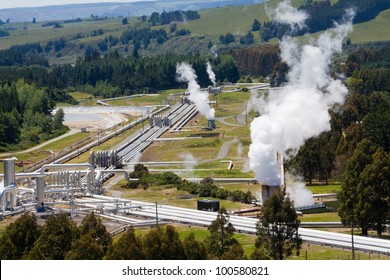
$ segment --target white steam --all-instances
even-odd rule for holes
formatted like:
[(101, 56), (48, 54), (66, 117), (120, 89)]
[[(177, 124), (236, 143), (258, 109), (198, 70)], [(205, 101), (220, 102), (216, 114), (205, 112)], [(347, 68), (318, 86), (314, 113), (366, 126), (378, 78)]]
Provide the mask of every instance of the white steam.
[(218, 57), (218, 49), (217, 45), (213, 45), (210, 49), (210, 52), (215, 56), (213, 57)]
[(286, 0), (283, 2), (279, 3), (276, 9), (267, 9), (266, 7), (266, 12), (269, 17), (275, 21), (279, 22), (279, 23), (291, 25), (290, 26), (292, 30), (298, 29), (302, 29), (305, 25), (305, 22), (308, 17), (308, 16), (305, 11), (302, 10), (300, 11), (294, 7), (291, 6), (291, 2), (290, 0)]
[(251, 96), (246, 109), (246, 113), (248, 113), (252, 110), (255, 112), (260, 114), (261, 115), (265, 113), (264, 110), (266, 102), (265, 101), (265, 97), (261, 95), (258, 94), (260, 93), (256, 90), (258, 89), (251, 89), (250, 92), (251, 92)]
[(194, 170), (197, 163), (197, 159), (190, 153), (189, 152), (187, 153), (180, 154), (180, 158), (184, 160), (185, 162), (184, 164), (187, 175), (187, 176), (192, 177), (194, 177)]
[(209, 96), (207, 92), (202, 91), (199, 85), (196, 80), (197, 78), (196, 74), (193, 68), (189, 64), (185, 63), (181, 63), (177, 65), (176, 72), (177, 76), (177, 80), (183, 82), (188, 82), (188, 89), (189, 95), (188, 97), (190, 101), (194, 103), (200, 113), (208, 119), (211, 120), (215, 118), (215, 110), (209, 106)]
[[(280, 171), (277, 163), (276, 154), (280, 154), (287, 158), (287, 152), (295, 154), (308, 138), (317, 136), (322, 132), (330, 129), (330, 117), (328, 110), (333, 104), (342, 103), (347, 93), (347, 89), (340, 80), (330, 77), (329, 66), (333, 54), (342, 50), (342, 42), (346, 35), (352, 31), (352, 25), (353, 11), (347, 11), (346, 17), (343, 24), (336, 25), (334, 29), (327, 31), (320, 36), (314, 44), (301, 46), (289, 37), (285, 37), (280, 44), (282, 60), (287, 63), (290, 69), (286, 86), (278, 91), (270, 90), (269, 97), (261, 97), (258, 103), (262, 108), (257, 109), (263, 114), (251, 122), (251, 135), (252, 143), (248, 154), (251, 168), (256, 174), (256, 179), (262, 184), (274, 186), (281, 185)], [(295, 19), (294, 24), (298, 24), (298, 18), (304, 18), (300, 12), (295, 11), (291, 8), (286, 8), (287, 2), (283, 2), (276, 10), (287, 10), (286, 18)], [(300, 201), (300, 197), (306, 195), (299, 191), (301, 184), (294, 183), (287, 187), (294, 201)], [(298, 186), (293, 188), (294, 184)]]
[(210, 80), (212, 83), (215, 88), (216, 86), (216, 76), (212, 69), (212, 67), (209, 61), (207, 61), (206, 69)]
[(295, 207), (299, 207), (313, 205), (315, 202), (312, 192), (306, 188), (305, 184), (303, 181), (303, 179), (293, 178), (289, 176), (285, 177), (287, 188), (286, 186), (286, 191), (291, 199), (292, 200), (294, 201), (294, 205)]

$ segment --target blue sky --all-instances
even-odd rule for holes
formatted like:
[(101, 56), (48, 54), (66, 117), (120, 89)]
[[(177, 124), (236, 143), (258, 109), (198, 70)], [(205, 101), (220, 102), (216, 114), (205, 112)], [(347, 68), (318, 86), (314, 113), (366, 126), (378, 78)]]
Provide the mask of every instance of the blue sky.
[(139, 0), (37, 0), (33, 1), (29, 0), (1, 0), (0, 3), (0, 9), (10, 8), (25, 7), (35, 7), (53, 5), (74, 4), (88, 3), (109, 2), (132, 2), (141, 1)]

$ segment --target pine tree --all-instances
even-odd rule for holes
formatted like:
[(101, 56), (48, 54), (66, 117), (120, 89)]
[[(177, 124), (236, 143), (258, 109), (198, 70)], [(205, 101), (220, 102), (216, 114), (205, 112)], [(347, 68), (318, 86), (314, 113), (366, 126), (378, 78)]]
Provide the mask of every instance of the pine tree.
[(258, 216), (259, 220), (257, 224), (257, 237), (255, 245), (256, 249), (252, 257), (279, 260), (283, 260), (285, 259), (294, 253), (299, 254), (302, 242), (298, 232), (300, 222), (298, 219), (297, 214), (292, 201), (286, 195), (285, 191), (280, 190), (273, 194), (264, 204), (261, 212)]
[(234, 244), (238, 245), (238, 241), (232, 236), (235, 230), (234, 226), (230, 223), (228, 214), (225, 208), (221, 207), (218, 213), (217, 217), (211, 224), (208, 228), (210, 235), (206, 240), (206, 246), (208, 251), (212, 258), (217, 259), (221, 259), (225, 253), (229, 251), (231, 246)]
[(347, 163), (343, 176), (343, 180), (341, 186), (341, 190), (338, 196), (340, 202), (340, 206), (338, 210), (341, 220), (344, 225), (359, 225), (363, 235), (368, 235), (368, 230), (372, 225), (372, 220), (369, 208), (371, 207), (370, 196), (367, 195), (370, 191), (365, 184), (362, 184), (361, 176), (366, 166), (372, 163), (372, 156), (375, 152), (375, 147), (370, 140), (365, 139), (360, 142)]
[(195, 235), (192, 231), (184, 240), (183, 242), (183, 246), (185, 251), (186, 257), (189, 260), (203, 260), (207, 259), (207, 254), (205, 246), (203, 242), (199, 242), (195, 239)]
[(139, 237), (135, 236), (135, 232), (133, 227), (129, 227), (125, 233), (121, 236), (117, 242), (111, 245), (109, 249), (107, 254), (106, 259), (113, 260), (141, 260), (146, 258), (143, 251), (143, 246), (142, 242)]

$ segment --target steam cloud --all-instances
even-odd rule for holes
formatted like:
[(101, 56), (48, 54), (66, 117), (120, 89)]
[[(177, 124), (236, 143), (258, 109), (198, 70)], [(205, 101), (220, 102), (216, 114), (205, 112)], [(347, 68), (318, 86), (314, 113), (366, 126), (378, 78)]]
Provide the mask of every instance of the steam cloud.
[[(248, 154), (251, 168), (256, 174), (256, 179), (263, 185), (280, 186), (282, 182), (276, 157), (277, 153), (287, 158), (287, 151), (296, 153), (308, 138), (318, 136), (321, 132), (330, 130), (330, 118), (328, 110), (332, 105), (343, 102), (348, 89), (339, 80), (332, 78), (329, 73), (329, 65), (333, 54), (342, 50), (342, 41), (348, 33), (352, 31), (352, 19), (355, 13), (348, 9), (343, 24), (336, 24), (334, 29), (326, 31), (311, 45), (300, 46), (291, 37), (285, 37), (280, 44), (282, 60), (289, 65), (288, 82), (281, 90), (270, 90), (269, 97), (262, 97), (260, 102), (252, 102), (252, 104), (261, 104), (262, 108), (257, 109), (263, 114), (251, 122), (251, 135), (252, 143)], [(288, 12), (284, 23), (288, 17), (294, 25), (299, 23), (298, 19), (307, 17), (298, 12), (294, 11), (292, 7), (286, 8), (289, 2), (283, 2), (277, 8), (275, 14), (278, 20), (278, 11), (284, 9)], [(302, 201), (303, 194), (299, 191), (303, 185), (298, 184), (299, 188), (293, 189), (295, 183), (289, 184), (287, 190), (297, 206), (301, 206), (312, 202), (306, 202)]]
[(187, 176), (192, 177), (194, 177), (194, 171), (197, 161), (197, 159), (190, 153), (182, 153), (184, 154), (180, 154), (180, 158), (184, 160), (186, 163), (185, 162), (185, 167), (187, 174)]
[(217, 45), (213, 45), (210, 49), (210, 52), (215, 56), (213, 57), (218, 57), (218, 49)]
[(215, 88), (216, 85), (216, 76), (212, 69), (212, 67), (209, 61), (207, 62), (207, 66), (206, 68), (209, 78)]
[(275, 10), (266, 9), (266, 11), (267, 15), (275, 21), (276, 21), (283, 24), (288, 24), (292, 30), (298, 29), (302, 29), (305, 25), (305, 22), (308, 17), (308, 15), (302, 10), (300, 11), (296, 9), (297, 8), (291, 6), (291, 2), (290, 0), (286, 0), (286, 1), (279, 3)]
[(183, 82), (188, 82), (189, 100), (193, 102), (197, 108), (199, 112), (209, 120), (213, 120), (215, 117), (215, 110), (209, 106), (209, 102), (208, 93), (200, 90), (200, 86), (196, 81), (197, 77), (195, 72), (193, 68), (189, 64), (185, 63), (181, 63), (177, 65), (176, 72), (177, 76), (177, 80)]

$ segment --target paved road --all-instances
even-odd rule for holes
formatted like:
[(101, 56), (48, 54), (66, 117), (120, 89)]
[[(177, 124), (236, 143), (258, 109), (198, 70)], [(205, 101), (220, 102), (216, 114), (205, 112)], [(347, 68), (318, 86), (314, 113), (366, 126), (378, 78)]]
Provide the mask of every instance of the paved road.
[(19, 154), (31, 152), (39, 149), (51, 143), (59, 140), (74, 134), (80, 131), (79, 129), (71, 129), (70, 131), (62, 135), (55, 138), (49, 140), (45, 142), (33, 147), (26, 150), (20, 151), (10, 152), (4, 153), (0, 153), (0, 157), (15, 156), (13, 155)]

